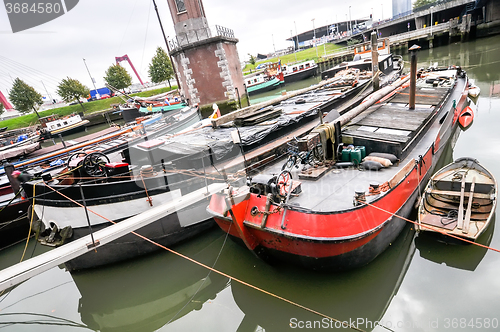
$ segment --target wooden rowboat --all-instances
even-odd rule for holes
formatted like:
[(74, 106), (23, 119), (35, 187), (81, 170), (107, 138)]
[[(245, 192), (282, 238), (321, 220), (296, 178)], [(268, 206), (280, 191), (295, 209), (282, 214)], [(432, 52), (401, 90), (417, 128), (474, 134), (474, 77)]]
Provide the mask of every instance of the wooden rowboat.
[(497, 201), (497, 182), (493, 175), (474, 158), (461, 158), (439, 170), (429, 181), (419, 206), (417, 230), (437, 232), (454, 235), (474, 241), (487, 229), (495, 210)]

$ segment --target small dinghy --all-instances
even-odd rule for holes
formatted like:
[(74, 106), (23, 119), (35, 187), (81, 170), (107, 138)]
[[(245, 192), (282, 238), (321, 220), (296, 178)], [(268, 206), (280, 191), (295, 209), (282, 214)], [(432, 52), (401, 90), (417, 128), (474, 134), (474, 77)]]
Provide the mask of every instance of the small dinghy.
[(468, 93), (469, 97), (473, 98), (477, 98), (478, 97), (480, 93), (480, 89), (479, 87), (475, 85), (473, 80), (469, 80), (469, 88)]
[(474, 113), (471, 107), (467, 105), (467, 107), (463, 109), (458, 118), (459, 124), (462, 130), (466, 130), (472, 124), (474, 117)]
[(439, 170), (430, 180), (425, 190), (419, 206), (417, 230), (451, 234), (474, 241), (486, 230), (491, 220), (496, 207), (497, 199), (497, 183), (492, 174), (474, 159), (465, 157), (461, 158)]

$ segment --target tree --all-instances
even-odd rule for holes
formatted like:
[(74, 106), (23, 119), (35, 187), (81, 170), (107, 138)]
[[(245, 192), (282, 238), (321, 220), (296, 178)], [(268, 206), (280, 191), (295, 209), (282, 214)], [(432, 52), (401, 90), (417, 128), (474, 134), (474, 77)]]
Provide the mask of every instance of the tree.
[(249, 54), (248, 54), (250, 58), (249, 59), (249, 63), (253, 65), (255, 65), (256, 61), (255, 57), (253, 55)]
[(437, 2), (437, 0), (416, 0), (413, 4), (413, 8), (414, 10), (418, 8), (423, 6), (432, 4)]
[(160, 83), (165, 81), (169, 81), (168, 82), (171, 89), (170, 80), (174, 74), (171, 61), (169, 55), (160, 47), (158, 47), (155, 55), (152, 59), (150, 65), (149, 63), (149, 68), (148, 73), (150, 78), (153, 83)]
[(118, 64), (112, 64), (107, 70), (105, 74), (107, 75), (104, 78), (107, 84), (117, 89), (123, 89), (131, 85), (132, 79), (125, 68), (122, 67)]
[(39, 105), (43, 104), (42, 95), (37, 92), (34, 88), (30, 86), (20, 79), (16, 78), (9, 94), (9, 98), (13, 105), (16, 110), (22, 113), (28, 113), (33, 109), (39, 118), (40, 116), (36, 110), (35, 105)]
[(4, 110), (4, 106), (1, 102), (0, 104), (0, 115), (3, 114)]
[(89, 94), (89, 88), (88, 88), (77, 80), (68, 77), (64, 79), (59, 83), (57, 91), (58, 95), (60, 95), (65, 102), (69, 103), (75, 100), (77, 100), (81, 107), (83, 108), (84, 112), (86, 111), (83, 105), (80, 100), (80, 98), (86, 98)]

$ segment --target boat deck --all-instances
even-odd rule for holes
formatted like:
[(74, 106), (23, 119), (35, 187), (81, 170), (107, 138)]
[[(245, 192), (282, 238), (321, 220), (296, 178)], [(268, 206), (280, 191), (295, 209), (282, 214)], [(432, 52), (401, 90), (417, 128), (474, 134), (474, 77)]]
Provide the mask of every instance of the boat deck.
[[(374, 183), (380, 184), (405, 175), (415, 164), (412, 160), (418, 160), (432, 146), (439, 132), (444, 117), (453, 106), (453, 101), (458, 103), (465, 85), (465, 79), (458, 78), (456, 83), (458, 87), (449, 94), (451, 89), (442, 87), (417, 87), (417, 96), (426, 94), (426, 97), (417, 98), (415, 111), (409, 109), (407, 100), (401, 98), (404, 92), (395, 95), (384, 103), (374, 105), (353, 119), (343, 130), (343, 142), (348, 144), (365, 145), (367, 155), (371, 152), (389, 152), (400, 158), (400, 162), (392, 166), (383, 168), (377, 171), (357, 169), (358, 167), (337, 168), (333, 166), (321, 175), (320, 180), (306, 179), (298, 179), (302, 171), (294, 167), (291, 173), (294, 181), (299, 180), (301, 184), (302, 193), (289, 199), (289, 204), (302, 208), (320, 212), (340, 211), (353, 208), (353, 198), (356, 191), (368, 192), (369, 184)], [(263, 174), (279, 174), (286, 159), (281, 160), (263, 170)], [(368, 202), (381, 196), (379, 195), (366, 197)], [(433, 167), (433, 165), (427, 165), (423, 167)], [(445, 148), (436, 146), (436, 149)]]
[[(118, 131), (120, 129), (117, 127), (110, 127), (98, 132), (87, 135), (77, 138), (70, 140), (64, 140), (67, 147), (75, 145), (91, 140), (107, 135), (114, 132)], [(64, 149), (64, 145), (60, 142), (54, 145), (42, 148), (36, 151), (32, 152), (28, 157), (33, 158), (43, 155)]]

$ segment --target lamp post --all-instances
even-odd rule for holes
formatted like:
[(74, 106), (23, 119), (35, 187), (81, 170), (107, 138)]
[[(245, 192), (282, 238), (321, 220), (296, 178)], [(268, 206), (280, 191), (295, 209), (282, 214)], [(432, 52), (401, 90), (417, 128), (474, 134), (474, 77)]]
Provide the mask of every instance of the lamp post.
[[(294, 49), (295, 61), (297, 61), (296, 51), (295, 44), (294, 42)], [(293, 34), (292, 30), (290, 30), (291, 36), (291, 40), (293, 43)]]
[(272, 38), (274, 53), (275, 56), (276, 54), (275, 45), (274, 41), (274, 37), (272, 33)]
[(300, 48), (298, 39), (298, 35), (297, 30), (296, 23), (294, 20), (295, 31), (296, 35), (296, 40), (297, 48), (300, 52)]
[(315, 27), (314, 23), (315, 19), (314, 17), (311, 21), (313, 22), (313, 35), (314, 45), (316, 49), (316, 53), (318, 58), (319, 58), (317, 46), (316, 39), (315, 31)]
[(381, 4), (381, 20), (383, 20), (383, 4)]
[(352, 35), (352, 28), (351, 13), (351, 6), (349, 6), (349, 23), (351, 35)]

